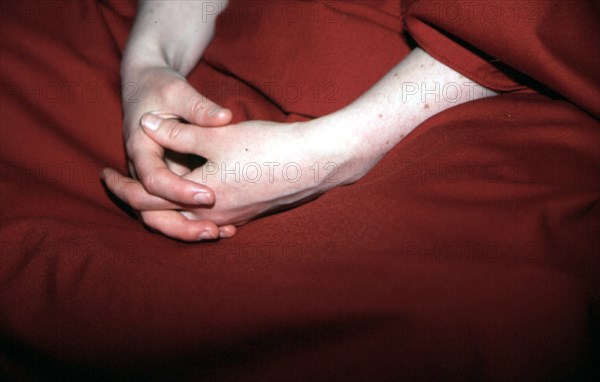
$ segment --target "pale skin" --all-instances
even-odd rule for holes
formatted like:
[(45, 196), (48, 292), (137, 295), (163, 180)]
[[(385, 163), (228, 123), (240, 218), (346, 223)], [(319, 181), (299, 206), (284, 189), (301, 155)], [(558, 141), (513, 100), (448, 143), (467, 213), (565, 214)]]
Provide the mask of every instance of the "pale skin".
[[(364, 176), (396, 145), (426, 119), (456, 105), (494, 95), (492, 91), (479, 86), (418, 48), (414, 50), (368, 91), (348, 106), (329, 115), (309, 121), (285, 124), (262, 121), (251, 121), (229, 126), (232, 113), (198, 95), (184, 79), (199, 59), (214, 30), (214, 20), (204, 23), (191, 19), (201, 17), (202, 2), (183, 1), (188, 9), (167, 6), (175, 2), (152, 2), (141, 4), (139, 19), (135, 26), (124, 57), (122, 73), (123, 81), (139, 81), (142, 102), (132, 105), (124, 104), (125, 115), (124, 128), (127, 151), (139, 180), (129, 179), (112, 169), (105, 169), (102, 176), (110, 190), (141, 213), (144, 223), (170, 237), (187, 241), (230, 237), (235, 234), (235, 227), (271, 211), (298, 205), (335, 187), (351, 184)], [(164, 148), (180, 153), (194, 154), (208, 159), (209, 163), (196, 169), (164, 159)], [(179, 31), (162, 32), (153, 21), (164, 18), (181, 26)], [(193, 32), (199, 25), (207, 29), (203, 33)], [(196, 28), (185, 28), (184, 20)], [(191, 52), (186, 46), (198, 48)], [(198, 194), (209, 197), (194, 198)]]

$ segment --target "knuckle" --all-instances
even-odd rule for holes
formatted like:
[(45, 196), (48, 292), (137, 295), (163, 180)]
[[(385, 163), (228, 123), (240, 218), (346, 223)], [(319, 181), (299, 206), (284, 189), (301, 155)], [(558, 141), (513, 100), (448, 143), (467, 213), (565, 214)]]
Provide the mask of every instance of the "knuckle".
[(125, 147), (127, 154), (131, 157), (135, 152), (137, 148), (137, 141), (136, 139), (128, 138), (125, 142)]
[(182, 232), (181, 238), (185, 240), (190, 241), (196, 240), (198, 239), (201, 232), (201, 231), (198, 227), (193, 224), (189, 223), (183, 223), (182, 230), (181, 234)]
[(145, 188), (150, 192), (152, 192), (156, 190), (157, 186), (157, 179), (155, 175), (151, 173), (145, 173), (141, 175), (141, 180)]
[(129, 137), (125, 140), (125, 149), (129, 159), (135, 162), (137, 158), (152, 147), (152, 144), (156, 144), (149, 137), (145, 137), (142, 135), (136, 134)]
[(193, 99), (190, 104), (190, 115), (198, 117), (203, 115), (206, 114), (207, 110), (210, 105), (209, 101), (205, 98), (201, 96)]
[(162, 84), (161, 93), (169, 100), (177, 100), (188, 85), (185, 81), (177, 79), (172, 79)]
[(171, 141), (177, 141), (180, 136), (182, 133), (184, 126), (182, 123), (175, 121), (169, 121), (169, 124), (166, 130), (167, 132), (167, 138)]
[(170, 199), (175, 199), (173, 200), (184, 202), (193, 203), (192, 195), (189, 191), (188, 187), (187, 182), (183, 181), (179, 178), (172, 179), (177, 182), (176, 185), (173, 181), (172, 187), (169, 192)]
[(127, 196), (127, 204), (128, 204), (133, 208), (136, 210), (142, 210), (143, 208), (143, 204), (144, 202), (142, 197), (137, 193), (133, 193)]
[(130, 162), (128, 165), (128, 169), (132, 178), (134, 179), (141, 180), (140, 175), (143, 171), (140, 166), (139, 162)]

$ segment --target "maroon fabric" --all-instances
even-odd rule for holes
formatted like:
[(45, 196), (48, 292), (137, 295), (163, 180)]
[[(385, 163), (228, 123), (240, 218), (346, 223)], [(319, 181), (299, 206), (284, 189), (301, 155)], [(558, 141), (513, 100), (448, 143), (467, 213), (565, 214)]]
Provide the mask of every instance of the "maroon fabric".
[(512, 90), (523, 88), (523, 84), (538, 87), (546, 87), (568, 99), (596, 116), (600, 115), (600, 52), (597, 47), (600, 40), (600, 3), (593, 1), (522, 1), (516, 0), (498, 1), (440, 0), (409, 0), (402, 3), (405, 24), (411, 35), (421, 46), (441, 61), (481, 84), (495, 90)]
[[(592, 378), (598, 353), (600, 131), (592, 96), (598, 90), (591, 63), (598, 62), (587, 46), (597, 38), (595, 23), (584, 17), (569, 33), (569, 44), (553, 36), (567, 36), (564, 27), (548, 30), (542, 20), (558, 20), (569, 26), (581, 12), (577, 2), (568, 8), (532, 2), (545, 10), (543, 18), (498, 29), (479, 24), (466, 32), (415, 2), (402, 7), (399, 1), (235, 2), (219, 20), (216, 38), (189, 80), (208, 96), (232, 109), (236, 119), (298, 120), (326, 114), (354, 100), (410, 50), (403, 23), (419, 44), (438, 58), (449, 50), (439, 34), (464, 42), (452, 47), (458, 69), (484, 67), (489, 56), (505, 63), (494, 76), (514, 92), (452, 108), (425, 122), (357, 184), (334, 190), (308, 205), (247, 224), (234, 238), (213, 243), (183, 244), (149, 232), (105, 193), (97, 174), (107, 164), (126, 171), (121, 132), (119, 59), (135, 13), (134, 3), (116, 0), (109, 2), (3, 2), (1, 23), (1, 165), (0, 366), (14, 378), (28, 379), (265, 380), (563, 380)], [(540, 35), (552, 55), (524, 54), (541, 50)], [(501, 35), (520, 44), (490, 42)], [(547, 32), (533, 36), (536, 26)], [(125, 93), (135, 99), (135, 87)]]

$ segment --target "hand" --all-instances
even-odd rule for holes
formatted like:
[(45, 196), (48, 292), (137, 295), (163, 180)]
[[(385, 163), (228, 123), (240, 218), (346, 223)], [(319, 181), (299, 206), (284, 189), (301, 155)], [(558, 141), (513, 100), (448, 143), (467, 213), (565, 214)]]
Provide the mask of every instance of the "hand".
[[(301, 123), (284, 124), (261, 121), (246, 122), (217, 129), (199, 127), (172, 120), (164, 120), (156, 117), (145, 128), (145, 132), (160, 145), (175, 151), (199, 155), (209, 160), (206, 164), (185, 175), (184, 178), (205, 184), (215, 191), (218, 198), (212, 207), (189, 207), (181, 212), (191, 220), (209, 220), (219, 224), (231, 224), (240, 225), (266, 213), (291, 207), (312, 199), (333, 187), (349, 183), (362, 176), (351, 163), (354, 155), (350, 147), (340, 139), (336, 145), (328, 136), (333, 130), (327, 119), (322, 119)], [(122, 199), (133, 198), (141, 190), (131, 187), (119, 194)]]
[[(123, 101), (125, 142), (132, 176), (140, 178), (141, 183), (132, 179), (128, 182), (112, 169), (106, 169), (102, 175), (110, 189), (118, 194), (125, 186), (136, 187), (140, 190), (134, 198), (124, 198), (125, 202), (141, 212), (141, 216), (146, 224), (172, 237), (189, 240), (231, 235), (235, 232), (234, 227), (217, 227), (213, 222), (189, 222), (178, 213), (167, 209), (179, 208), (183, 205), (213, 204), (214, 196), (209, 188), (177, 176), (189, 171), (186, 167), (177, 165), (168, 159), (163, 160), (164, 150), (141, 131), (140, 120), (145, 113), (152, 112), (179, 118), (204, 126), (220, 126), (231, 122), (231, 113), (200, 96), (187, 82), (184, 77), (195, 67), (214, 34), (217, 15), (225, 8), (227, 0), (185, 1), (167, 1), (163, 2), (139, 0), (135, 24), (130, 33), (121, 64), (121, 74), (125, 93)], [(219, 8), (216, 12), (205, 13), (207, 6)], [(168, 171), (167, 163), (174, 172)]]
[[(191, 225), (182, 219), (181, 215), (168, 209), (177, 209), (187, 205), (211, 205), (215, 200), (209, 188), (178, 176), (190, 171), (185, 167), (165, 160), (165, 150), (142, 131), (140, 122), (144, 114), (149, 112), (172, 117), (177, 116), (203, 126), (218, 126), (228, 124), (231, 119), (231, 112), (218, 106), (195, 91), (180, 74), (171, 69), (160, 67), (149, 67), (135, 71), (135, 81), (130, 81), (136, 88), (136, 103), (124, 98), (124, 133), (131, 175), (141, 181), (131, 183), (142, 187), (146, 192), (137, 192), (135, 198), (122, 199), (141, 213), (141, 218), (147, 225), (168, 235), (185, 240), (193, 240), (231, 236), (235, 231), (233, 227), (218, 227), (212, 222), (197, 222)], [(109, 188), (114, 192), (125, 186), (124, 178), (111, 169), (105, 169), (103, 176)]]

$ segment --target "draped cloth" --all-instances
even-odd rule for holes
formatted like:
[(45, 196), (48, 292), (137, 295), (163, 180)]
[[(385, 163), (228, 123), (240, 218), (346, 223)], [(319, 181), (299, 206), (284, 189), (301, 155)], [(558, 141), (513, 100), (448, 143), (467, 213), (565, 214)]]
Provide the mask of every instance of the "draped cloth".
[[(191, 244), (181, 243), (147, 231), (124, 206), (108, 194), (99, 180), (99, 170), (107, 165), (126, 171), (122, 134), (121, 90), (127, 102), (136, 102), (137, 86), (119, 83), (120, 57), (136, 12), (133, 1), (5, 1), (1, 3), (0, 268), (0, 364), (5, 373), (21, 380), (120, 380), (415, 380), (567, 380), (597, 377), (600, 252), (600, 179), (599, 12), (597, 3), (556, 1), (234, 1), (219, 18), (215, 38), (188, 79), (201, 93), (233, 111), (234, 120), (298, 121), (328, 114), (354, 101), (417, 45), (442, 62), (501, 95), (456, 106), (424, 122), (389, 153), (365, 178), (350, 186), (336, 188), (312, 203), (249, 223), (233, 239)], [(432, 98), (446, 89), (425, 89)]]

